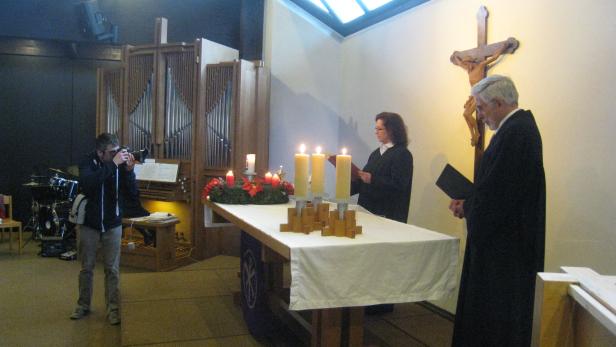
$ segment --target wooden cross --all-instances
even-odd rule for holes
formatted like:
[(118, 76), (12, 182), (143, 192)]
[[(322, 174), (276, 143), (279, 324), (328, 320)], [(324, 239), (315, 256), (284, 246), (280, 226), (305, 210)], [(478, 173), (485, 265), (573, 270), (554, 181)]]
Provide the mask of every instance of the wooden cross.
[[(478, 28), (478, 39), (476, 48), (463, 51), (456, 51), (451, 55), (450, 59), (452, 63), (461, 67), (467, 71), (469, 75), (469, 80), (471, 87), (482, 79), (486, 77), (487, 70), (491, 67), (490, 64), (497, 60), (503, 54), (511, 54), (519, 47), (519, 43), (514, 37), (507, 40), (487, 45), (487, 22), (488, 12), (485, 6), (480, 6), (477, 14)], [(474, 176), (478, 171), (478, 167), (484, 152), (485, 140), (484, 142), (485, 125), (481, 120), (477, 120), (472, 114), (477, 110), (474, 99), (471, 95), (465, 104), (464, 117), (469, 127), (471, 134), (471, 143), (475, 148)]]

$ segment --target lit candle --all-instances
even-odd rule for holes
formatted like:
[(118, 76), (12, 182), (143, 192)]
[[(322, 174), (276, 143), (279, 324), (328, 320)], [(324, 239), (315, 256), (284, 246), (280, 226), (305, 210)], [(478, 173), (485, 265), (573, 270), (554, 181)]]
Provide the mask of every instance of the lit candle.
[(281, 179), (280, 178), (278, 175), (279, 174), (274, 174), (272, 178), (272, 187), (278, 187), (280, 184)]
[(235, 183), (233, 171), (231, 170), (229, 170), (226, 175), (226, 180), (227, 186), (234, 186)]
[(267, 172), (264, 177), (264, 180), (265, 184), (271, 184), (272, 182), (272, 176), (271, 172)]
[(344, 147), (342, 150), (342, 154), (336, 156), (336, 199), (340, 201), (348, 201), (350, 197), (350, 190), (351, 168), (351, 155), (346, 155), (346, 150)]
[(316, 153), (312, 154), (311, 160), (312, 168), (312, 179), (311, 186), (313, 195), (319, 197), (323, 196), (324, 190), (324, 174), (325, 168), (324, 164), (325, 160), (325, 155), (321, 153), (321, 148), (320, 146), (316, 148)]
[(246, 169), (247, 173), (254, 173), (255, 171), (255, 159), (256, 155), (254, 154), (247, 154), (246, 159)]
[(298, 198), (307, 198), (308, 177), (309, 155), (304, 153), (305, 151), (305, 146), (303, 143), (300, 147), (300, 153), (295, 153), (295, 196)]

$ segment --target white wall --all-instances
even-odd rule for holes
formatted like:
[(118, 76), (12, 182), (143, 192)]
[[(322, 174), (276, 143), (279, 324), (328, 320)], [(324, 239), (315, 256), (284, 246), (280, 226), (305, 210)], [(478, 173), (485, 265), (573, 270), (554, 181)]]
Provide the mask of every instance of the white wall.
[[(469, 144), (469, 132), (460, 112), (469, 92), (468, 74), (448, 61), (453, 50), (464, 50), (476, 46), (476, 12), (483, 3), (488, 9), (488, 42), (497, 42), (513, 36), (522, 43), (514, 55), (508, 55), (489, 72), (510, 75), (520, 91), (520, 106), (533, 111), (542, 134), (547, 185), (547, 218), (546, 271), (555, 271), (563, 265), (588, 266), (603, 274), (616, 274), (616, 235), (613, 227), (616, 223), (616, 164), (611, 155), (616, 127), (616, 117), (610, 114), (616, 107), (613, 84), (616, 79), (616, 19), (616, 2), (608, 0), (585, 2), (570, 0), (483, 0), (432, 0), (339, 42), (325, 38), (316, 48), (327, 46), (332, 53), (332, 72), (318, 82), (331, 87), (332, 106), (339, 118), (322, 118), (332, 122), (323, 127), (339, 128), (337, 141), (341, 144), (349, 143), (357, 163), (364, 165), (369, 149), (375, 148), (373, 116), (386, 109), (400, 113), (408, 125), (411, 142), (409, 148), (414, 155), (415, 169), (409, 223), (465, 238), (465, 227), (463, 221), (452, 218), (447, 209), (448, 199), (433, 184), (445, 162), (450, 162), (472, 178), (473, 150)], [(304, 77), (295, 76), (294, 80), (311, 80), (314, 61), (328, 60), (324, 50), (307, 49), (304, 43), (304, 51), (289, 47), (299, 58), (294, 63), (311, 62), (295, 66)], [(285, 12), (287, 22), (277, 21), (284, 30), (271, 32), (272, 42), (306, 24), (298, 15), (283, 9), (281, 0), (271, 0), (277, 10), (268, 12), (268, 22), (271, 12)], [(279, 63), (292, 68), (281, 54), (272, 54), (272, 72)], [(455, 310), (455, 297), (438, 304), (451, 311)], [(272, 111), (282, 112), (275, 104), (285, 103), (272, 94)], [(271, 116), (301, 119), (294, 112), (286, 112)], [(294, 38), (304, 42), (311, 41), (302, 34)], [(327, 97), (314, 93), (323, 101)], [(333, 71), (337, 65), (340, 69), (339, 74)]]
[[(305, 143), (311, 153), (318, 144), (326, 151), (335, 151), (338, 145), (338, 121), (340, 105), (341, 82), (340, 75), (340, 59), (341, 49), (339, 36), (308, 18), (304, 18), (295, 13), (300, 9), (291, 3), (280, 0), (271, 0), (266, 2), (266, 13), (264, 41), (264, 59), (271, 70), (270, 124), (270, 168), (275, 169), (282, 164), (287, 174), (286, 179), (293, 181), (293, 153), (297, 152), (300, 143)], [(325, 189), (333, 191), (333, 180), (327, 180)], [(334, 174), (332, 168), (327, 167), (328, 178)]]

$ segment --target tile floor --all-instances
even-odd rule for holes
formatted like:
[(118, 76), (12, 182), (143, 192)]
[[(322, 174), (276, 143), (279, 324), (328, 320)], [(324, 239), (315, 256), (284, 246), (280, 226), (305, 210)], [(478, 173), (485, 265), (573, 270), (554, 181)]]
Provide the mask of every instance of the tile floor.
[[(122, 326), (111, 326), (106, 322), (103, 294), (103, 270), (99, 263), (95, 271), (94, 301), (91, 314), (82, 320), (72, 321), (68, 319), (77, 299), (77, 277), (80, 267), (79, 262), (40, 257), (38, 244), (33, 240), (25, 248), (21, 256), (9, 253), (6, 241), (0, 245), (0, 346), (232, 346), (295, 346), (303, 344), (284, 327), (277, 328), (275, 336), (265, 339), (255, 339), (248, 332), (242, 318), (240, 307), (234, 304), (232, 293), (239, 290), (239, 259), (235, 257), (219, 256), (165, 273), (144, 272), (138, 269), (122, 267)], [(400, 304), (390, 314), (366, 316), (365, 345), (374, 346), (450, 346), (453, 323), (419, 304)]]

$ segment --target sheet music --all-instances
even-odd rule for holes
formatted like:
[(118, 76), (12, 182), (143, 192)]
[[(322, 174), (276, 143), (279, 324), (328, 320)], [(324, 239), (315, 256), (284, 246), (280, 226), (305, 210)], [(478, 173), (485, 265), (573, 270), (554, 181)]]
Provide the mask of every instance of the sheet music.
[(151, 163), (147, 162), (143, 164), (136, 164), (134, 168), (137, 180), (146, 181), (153, 181), (173, 183), (177, 182), (177, 176), (179, 164), (158, 163)]
[(170, 213), (166, 212), (154, 212), (147, 216), (132, 218), (128, 219), (135, 222), (143, 222), (141, 221), (150, 222), (164, 222), (176, 219), (178, 218), (174, 215)]

